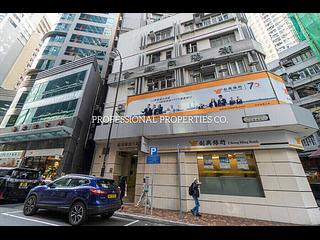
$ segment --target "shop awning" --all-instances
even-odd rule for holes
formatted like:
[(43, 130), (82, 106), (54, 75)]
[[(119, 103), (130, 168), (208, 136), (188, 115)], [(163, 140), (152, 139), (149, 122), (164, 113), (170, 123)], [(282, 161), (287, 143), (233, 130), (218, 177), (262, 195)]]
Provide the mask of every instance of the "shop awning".
[(319, 148), (313, 152), (309, 155), (309, 159), (310, 158), (320, 157), (320, 148)]
[(68, 127), (62, 126), (58, 126), (56, 127), (39, 129), (35, 129), (27, 131), (14, 132), (10, 133), (0, 134), (0, 143), (13, 142), (19, 142), (35, 140), (41, 140), (57, 138), (64, 137), (68, 137), (72, 135), (72, 129)]

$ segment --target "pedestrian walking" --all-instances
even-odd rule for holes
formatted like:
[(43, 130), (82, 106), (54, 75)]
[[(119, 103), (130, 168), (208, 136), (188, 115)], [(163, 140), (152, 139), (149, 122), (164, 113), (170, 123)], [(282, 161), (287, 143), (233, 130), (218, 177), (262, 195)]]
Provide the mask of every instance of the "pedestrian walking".
[(195, 206), (191, 211), (194, 216), (196, 216), (200, 217), (202, 215), (199, 212), (200, 205), (199, 200), (200, 195), (199, 190), (199, 186), (201, 183), (196, 179), (198, 178), (194, 178), (194, 180), (189, 188), (189, 195), (192, 196), (195, 202)]
[(127, 185), (126, 181), (126, 177), (125, 176), (121, 176), (120, 179), (119, 183), (120, 191), (121, 208), (122, 211), (123, 209), (123, 197), (125, 196)]
[(136, 206), (139, 206), (142, 200), (144, 200), (143, 203), (144, 201), (146, 205), (147, 203), (147, 205), (150, 209), (150, 201), (148, 197), (149, 186), (148, 183), (147, 183), (145, 178), (143, 178), (143, 190), (137, 203)]

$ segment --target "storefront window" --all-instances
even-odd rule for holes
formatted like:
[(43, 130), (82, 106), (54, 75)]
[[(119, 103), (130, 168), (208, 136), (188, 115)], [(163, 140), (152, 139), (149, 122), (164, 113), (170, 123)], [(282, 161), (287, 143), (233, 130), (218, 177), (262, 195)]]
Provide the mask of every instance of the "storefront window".
[(35, 169), (40, 170), (42, 175), (45, 179), (51, 179), (56, 176), (58, 168), (59, 168), (61, 160), (61, 157), (51, 156), (37, 156), (33, 157), (30, 157), (26, 158), (24, 162), (23, 167)]
[(259, 177), (253, 151), (234, 151), (224, 152), (206, 152), (197, 154), (197, 158), (199, 174), (199, 178), (202, 183), (200, 188), (202, 194), (215, 194), (228, 195), (247, 196), (264, 197), (263, 189)]

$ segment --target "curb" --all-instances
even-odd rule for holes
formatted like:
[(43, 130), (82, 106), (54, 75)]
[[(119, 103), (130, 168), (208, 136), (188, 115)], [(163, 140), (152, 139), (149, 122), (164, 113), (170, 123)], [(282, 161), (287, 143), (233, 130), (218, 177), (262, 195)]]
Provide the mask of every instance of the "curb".
[(140, 215), (125, 213), (116, 212), (115, 211), (114, 216), (123, 217), (125, 217), (138, 220), (144, 220), (157, 223), (169, 223), (174, 225), (185, 226), (201, 226), (203, 225), (199, 225), (186, 223), (175, 221), (163, 219), (161, 219), (153, 217)]

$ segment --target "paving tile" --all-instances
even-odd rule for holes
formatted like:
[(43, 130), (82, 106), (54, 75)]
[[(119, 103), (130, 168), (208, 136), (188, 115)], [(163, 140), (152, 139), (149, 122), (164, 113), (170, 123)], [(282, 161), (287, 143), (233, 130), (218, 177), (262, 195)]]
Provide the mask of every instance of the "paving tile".
[[(184, 223), (195, 224), (199, 225), (212, 226), (290, 226), (294, 224), (267, 221), (259, 220), (243, 218), (226, 216), (209, 214), (201, 213), (202, 217), (195, 217), (189, 211), (188, 213), (184, 212), (182, 219)], [(179, 221), (179, 211), (168, 210), (160, 209), (153, 209), (153, 217), (161, 219), (169, 220), (174, 221)], [(125, 204), (123, 210), (120, 212), (140, 215), (144, 215), (144, 207), (137, 207), (132, 204)], [(147, 213), (150, 217), (150, 210), (148, 210)]]

